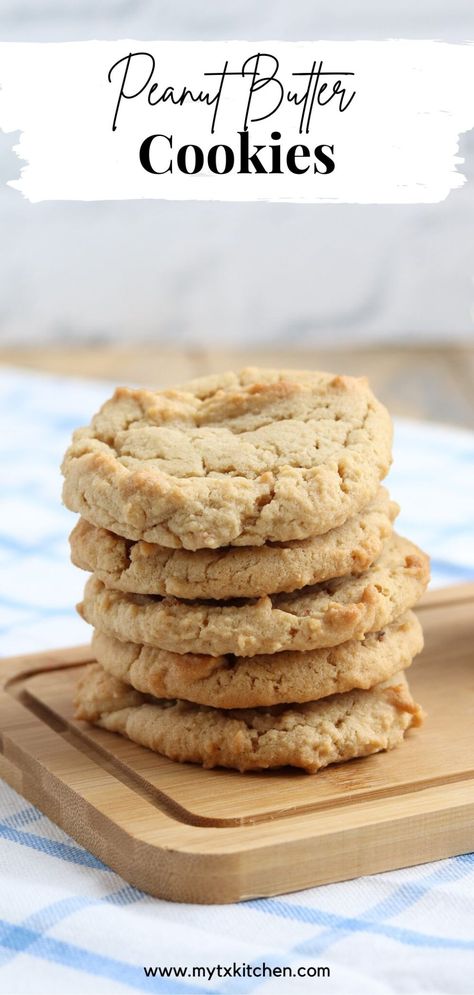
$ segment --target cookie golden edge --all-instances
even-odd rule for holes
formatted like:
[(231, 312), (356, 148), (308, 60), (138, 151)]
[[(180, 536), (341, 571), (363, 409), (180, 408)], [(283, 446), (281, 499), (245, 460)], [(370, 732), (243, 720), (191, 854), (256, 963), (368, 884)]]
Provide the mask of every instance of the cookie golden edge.
[(376, 563), (358, 577), (351, 576), (284, 595), (245, 600), (241, 603), (197, 601), (187, 602), (177, 599), (135, 595), (106, 588), (94, 575), (87, 582), (79, 612), (90, 624), (123, 641), (148, 644), (171, 652), (216, 655), (231, 653), (238, 656), (252, 656), (289, 650), (298, 651), (334, 646), (353, 638), (363, 639), (368, 632), (379, 630), (417, 603), (429, 582), (429, 558), (414, 544), (394, 533)]
[(170, 653), (149, 646), (120, 641), (96, 629), (91, 643), (94, 657), (107, 673), (138, 691), (162, 699), (184, 699), (198, 704), (225, 709), (249, 708), (312, 701), (355, 689), (367, 690), (407, 669), (423, 648), (422, 628), (416, 616), (411, 610), (383, 631), (368, 635), (363, 641), (352, 640), (336, 647), (305, 652), (287, 652), (243, 658)]
[(384, 542), (389, 539), (399, 506), (391, 500), (385, 488), (381, 487), (371, 503), (342, 525), (322, 535), (285, 543), (266, 544), (259, 547), (232, 547), (216, 550), (174, 550), (141, 540), (133, 542), (80, 518), (70, 535), (71, 558), (74, 565), (97, 576), (106, 587), (131, 593), (170, 596), (191, 600), (198, 598), (221, 600), (237, 597), (259, 597), (274, 593), (289, 592), (347, 574), (358, 575), (368, 568), (380, 555)]
[(410, 693), (405, 676), (401, 673), (367, 691), (358, 690), (301, 705), (280, 706), (276, 709), (248, 709), (225, 711), (181, 701), (159, 701), (143, 695), (107, 674), (99, 664), (90, 664), (78, 683), (75, 697), (76, 717), (123, 736), (174, 761), (196, 763), (206, 768), (223, 767), (237, 769), (241, 772), (291, 766), (313, 773), (329, 765), (395, 748), (401, 743), (407, 730), (423, 723), (423, 712)]

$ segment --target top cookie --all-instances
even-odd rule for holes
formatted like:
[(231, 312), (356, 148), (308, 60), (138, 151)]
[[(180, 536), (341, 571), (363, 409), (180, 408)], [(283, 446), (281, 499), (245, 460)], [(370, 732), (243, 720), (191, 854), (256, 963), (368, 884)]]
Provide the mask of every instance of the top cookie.
[(65, 504), (89, 521), (134, 541), (141, 539), (172, 548), (215, 548), (227, 545), (260, 545), (268, 541), (286, 541), (320, 534), (337, 527), (372, 500), (391, 462), (391, 421), (385, 408), (375, 399), (365, 380), (319, 372), (250, 369), (194, 380), (180, 389), (157, 392), (120, 388), (93, 419), (91, 426), (76, 431), (63, 463)]

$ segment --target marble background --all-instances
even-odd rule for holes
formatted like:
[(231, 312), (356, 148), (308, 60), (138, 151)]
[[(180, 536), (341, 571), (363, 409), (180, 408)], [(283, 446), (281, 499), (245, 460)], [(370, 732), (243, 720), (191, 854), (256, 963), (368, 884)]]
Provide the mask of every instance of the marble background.
[[(0, 282), (0, 344), (150, 340), (187, 345), (315, 345), (386, 341), (465, 341), (474, 339), (474, 132), (462, 137), (461, 149), (469, 182), (440, 205), (383, 207), (135, 202), (82, 204), (62, 203), (28, 204), (4, 183), (19, 172), (12, 148), (16, 136), (0, 134), (0, 235), (2, 251)], [(350, 38), (427, 37), (459, 42), (474, 38), (474, 0), (297, 0), (241, 0), (171, 0), (157, 3), (150, 0), (49, 0), (48, 4), (27, 0), (0, 0), (0, 36), (3, 41), (66, 40), (93, 38)]]

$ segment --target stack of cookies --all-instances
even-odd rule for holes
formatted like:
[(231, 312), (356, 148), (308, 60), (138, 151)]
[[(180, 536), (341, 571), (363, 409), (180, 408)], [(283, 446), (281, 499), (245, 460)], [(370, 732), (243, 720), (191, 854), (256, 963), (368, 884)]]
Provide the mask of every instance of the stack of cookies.
[(290, 765), (312, 772), (330, 764), (396, 747), (410, 727), (420, 725), (422, 714), (410, 693), (404, 672), (422, 647), (422, 631), (412, 609), (428, 585), (428, 557), (392, 528), (398, 509), (380, 483), (391, 465), (391, 418), (363, 380), (325, 373), (250, 369), (196, 380), (174, 391), (118, 389), (89, 426), (76, 432), (63, 464), (65, 505), (82, 516), (71, 534), (72, 562), (91, 573), (79, 611), (94, 628), (93, 649), (97, 663), (88, 666), (76, 690), (77, 715), (174, 760), (249, 770)]

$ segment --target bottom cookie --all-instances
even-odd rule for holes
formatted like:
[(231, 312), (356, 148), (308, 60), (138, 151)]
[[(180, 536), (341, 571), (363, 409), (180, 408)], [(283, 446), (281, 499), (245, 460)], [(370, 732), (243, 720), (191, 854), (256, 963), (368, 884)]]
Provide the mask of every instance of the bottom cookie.
[(424, 714), (411, 696), (405, 676), (401, 673), (367, 691), (357, 690), (302, 704), (226, 711), (182, 701), (154, 699), (135, 690), (105, 672), (99, 664), (92, 664), (86, 670), (77, 687), (75, 700), (77, 717), (124, 736), (137, 743), (176, 761), (198, 763), (207, 768), (222, 766), (242, 771), (264, 769), (290, 765), (314, 773), (328, 765), (394, 748), (401, 742), (407, 729), (421, 724)]
[(421, 651), (423, 644), (421, 625), (413, 613), (409, 612), (380, 632), (367, 635), (362, 641), (352, 640), (338, 646), (305, 652), (286, 652), (242, 658), (230, 656), (214, 657), (190, 654), (179, 655), (150, 646), (123, 642), (95, 629), (92, 645), (95, 658), (108, 673), (141, 692), (157, 698), (185, 700), (215, 708), (234, 709), (270, 707), (278, 704), (314, 701), (355, 689), (368, 689), (389, 679), (410, 665), (414, 656)]

